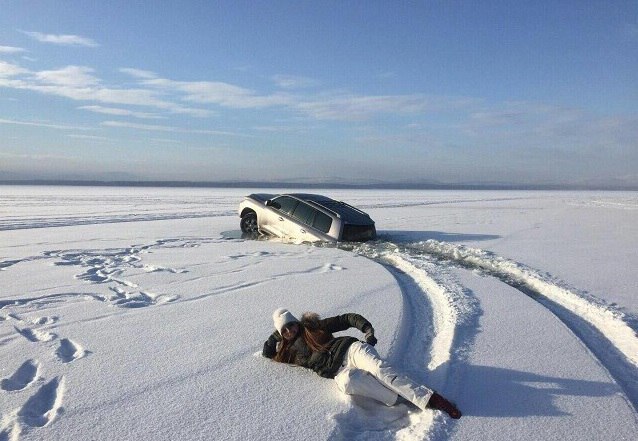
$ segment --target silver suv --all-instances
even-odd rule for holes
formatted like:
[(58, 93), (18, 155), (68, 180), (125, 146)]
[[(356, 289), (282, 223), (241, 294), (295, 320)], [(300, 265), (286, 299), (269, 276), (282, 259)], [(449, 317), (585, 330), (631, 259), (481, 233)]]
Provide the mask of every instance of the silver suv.
[(334, 241), (365, 241), (375, 239), (376, 235), (375, 223), (366, 213), (350, 205), (321, 195), (300, 193), (284, 194), (277, 195), (260, 193), (246, 196), (239, 206), (240, 224), (243, 233), (262, 233), (299, 242)]

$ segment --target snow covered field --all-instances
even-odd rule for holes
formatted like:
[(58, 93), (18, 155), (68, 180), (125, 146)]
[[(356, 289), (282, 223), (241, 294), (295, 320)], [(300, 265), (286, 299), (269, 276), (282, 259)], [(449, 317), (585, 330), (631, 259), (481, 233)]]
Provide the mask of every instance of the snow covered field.
[[(634, 440), (638, 431), (638, 252), (638, 193), (605, 192), (521, 192), (345, 190), (316, 191), (365, 209), (376, 222), (380, 240), (363, 245), (315, 246), (239, 238), (236, 208), (242, 195), (259, 190), (36, 187), (0, 187), (0, 441), (33, 440), (211, 440), (359, 439), (364, 440), (514, 440)], [(303, 369), (277, 364), (260, 357), (261, 346), (272, 331), (271, 312), (283, 306), (298, 314), (313, 310), (324, 316), (357, 311), (373, 322), (379, 342), (376, 348), (399, 368), (450, 397), (465, 414), (455, 422), (434, 411), (420, 412), (402, 405), (391, 408), (341, 395), (333, 382)]]

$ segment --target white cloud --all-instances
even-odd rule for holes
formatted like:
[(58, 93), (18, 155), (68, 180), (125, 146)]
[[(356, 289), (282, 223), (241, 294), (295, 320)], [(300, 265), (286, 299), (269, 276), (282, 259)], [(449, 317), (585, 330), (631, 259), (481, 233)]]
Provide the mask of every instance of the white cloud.
[(20, 66), (6, 62), (0, 60), (0, 77), (6, 77), (15, 76), (29, 72), (28, 70), (23, 68)]
[(25, 49), (17, 47), (5, 46), (0, 46), (0, 53), (8, 54), (12, 54), (25, 52)]
[[(78, 101), (96, 102), (110, 104), (143, 106), (152, 107), (176, 114), (183, 114), (198, 117), (208, 117), (214, 113), (209, 110), (183, 106), (160, 96), (157, 90), (146, 88), (136, 88), (132, 89), (103, 87), (101, 80), (95, 76), (92, 68), (81, 66), (68, 66), (54, 70), (32, 72), (17, 65), (0, 61), (0, 87), (34, 91), (45, 94), (59, 96)], [(131, 116), (146, 117), (150, 115), (139, 112), (134, 116), (132, 112)], [(18, 78), (19, 74), (24, 76)]]
[(78, 107), (78, 109), (91, 111), (91, 112), (111, 115), (122, 116), (132, 116), (137, 118), (146, 119), (160, 119), (165, 118), (159, 115), (150, 113), (133, 111), (126, 109), (107, 107), (96, 105), (91, 105), (89, 106), (84, 106)]
[(39, 32), (23, 31), (23, 33), (40, 42), (60, 45), (71, 46), (98, 47), (99, 45), (92, 39), (76, 35), (54, 34), (47, 34)]
[[(402, 115), (464, 109), (477, 100), (449, 97), (429, 97), (418, 94), (405, 95), (368, 96), (337, 92), (321, 95), (293, 94), (282, 91), (266, 94), (233, 84), (219, 81), (178, 81), (161, 77), (150, 71), (127, 67), (118, 71), (135, 78), (136, 88), (105, 87), (92, 68), (84, 66), (67, 66), (59, 69), (36, 72), (30, 72), (18, 66), (5, 63), (0, 69), (8, 79), (0, 79), (0, 87), (32, 90), (40, 93), (65, 97), (73, 100), (107, 104), (141, 106), (151, 107), (167, 112), (198, 117), (208, 117), (214, 114), (211, 109), (185, 106), (179, 102), (188, 102), (234, 109), (261, 109), (277, 107), (318, 120), (362, 121), (386, 114)], [(81, 109), (107, 114), (143, 118), (153, 118), (153, 113), (100, 106), (85, 106)], [(297, 87), (312, 81), (306, 78), (280, 75), (274, 78), (284, 87)]]
[(224, 107), (235, 108), (259, 108), (288, 105), (292, 104), (290, 96), (282, 93), (267, 95), (259, 95), (249, 89), (223, 82), (201, 81), (190, 82), (178, 81), (162, 78), (142, 79), (141, 84), (168, 92), (175, 93), (184, 93), (183, 100), (193, 102), (205, 104), (216, 104)]
[[(119, 70), (138, 79), (140, 85), (161, 91), (166, 94), (181, 95), (183, 101), (205, 104), (214, 104), (222, 107), (241, 109), (258, 109), (272, 107), (281, 107), (305, 114), (315, 119), (351, 121), (369, 119), (376, 115), (385, 113), (404, 114), (453, 110), (475, 105), (477, 100), (461, 97), (428, 97), (420, 95), (405, 95), (371, 96), (337, 93), (329, 95), (294, 95), (282, 91), (269, 94), (260, 94), (253, 90), (225, 82), (211, 81), (178, 81), (160, 77), (156, 73), (132, 68), (123, 68)], [(316, 81), (308, 78), (288, 75), (278, 75), (271, 78), (281, 87), (290, 89), (317, 85)]]
[(100, 83), (99, 79), (93, 75), (94, 69), (88, 67), (78, 66), (68, 66), (61, 69), (37, 72), (33, 75), (37, 80), (44, 84), (62, 86), (67, 86), (75, 88), (85, 88), (90, 86), (94, 86)]
[(134, 68), (120, 68), (119, 71), (123, 73), (127, 74), (133, 77), (143, 79), (154, 79), (158, 77), (158, 75), (153, 72)]

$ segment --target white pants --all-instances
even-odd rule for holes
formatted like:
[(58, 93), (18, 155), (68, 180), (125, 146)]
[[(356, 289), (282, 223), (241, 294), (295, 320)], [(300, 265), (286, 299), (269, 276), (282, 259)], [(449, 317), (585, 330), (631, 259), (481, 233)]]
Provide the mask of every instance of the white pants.
[(425, 386), (417, 384), (408, 377), (399, 374), (381, 358), (375, 348), (367, 343), (355, 342), (349, 348), (344, 359), (344, 364), (335, 377), (338, 388), (343, 392), (350, 395), (359, 395), (371, 398), (390, 406), (395, 404), (399, 395), (424, 410), (431, 396), (433, 391)]

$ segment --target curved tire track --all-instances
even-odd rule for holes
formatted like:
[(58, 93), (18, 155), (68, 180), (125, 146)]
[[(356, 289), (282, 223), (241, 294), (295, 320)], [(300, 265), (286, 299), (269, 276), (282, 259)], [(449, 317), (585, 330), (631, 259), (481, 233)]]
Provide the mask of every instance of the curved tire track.
[(409, 244), (392, 244), (409, 254), (429, 256), (443, 262), (482, 272), (498, 279), (540, 303), (562, 321), (583, 343), (600, 362), (623, 389), (634, 408), (638, 410), (638, 335), (629, 322), (633, 320), (622, 312), (615, 310), (599, 301), (588, 299), (547, 279), (534, 270), (516, 262), (483, 250), (431, 240)]
[[(437, 390), (446, 384), (449, 374), (449, 368), (458, 354), (455, 345), (459, 323), (459, 316), (455, 302), (459, 302), (458, 287), (451, 287), (438, 281), (423, 265), (424, 262), (414, 262), (408, 254), (397, 252), (396, 247), (365, 244), (361, 245), (341, 244), (339, 248), (357, 253), (382, 265), (390, 272), (397, 282), (403, 296), (403, 319), (397, 336), (388, 357), (393, 364), (417, 380)], [(382, 431), (371, 430), (364, 425), (353, 424), (355, 410), (337, 418), (341, 421), (330, 440), (351, 439), (418, 439), (432, 435), (436, 412), (421, 412), (404, 423), (391, 425)], [(446, 431), (450, 431), (450, 425), (439, 429)]]

